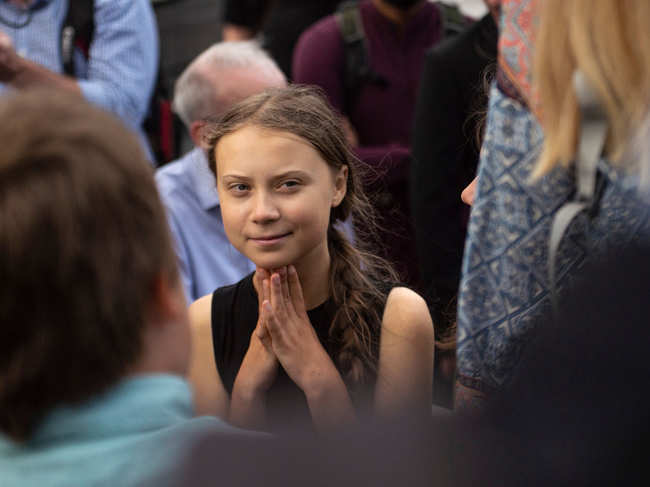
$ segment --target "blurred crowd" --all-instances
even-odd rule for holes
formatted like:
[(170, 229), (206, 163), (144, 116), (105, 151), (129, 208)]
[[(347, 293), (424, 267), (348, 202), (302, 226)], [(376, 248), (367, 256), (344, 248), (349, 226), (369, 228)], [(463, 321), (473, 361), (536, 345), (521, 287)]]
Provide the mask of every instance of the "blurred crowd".
[(492, 485), (550, 484), (601, 485), (646, 477), (640, 453), (650, 437), (645, 388), (650, 372), (644, 360), (650, 279), (650, 4), (645, 0), (479, 0), (448, 3), (428, 0), (0, 0), (0, 285), (0, 486), (269, 484)]

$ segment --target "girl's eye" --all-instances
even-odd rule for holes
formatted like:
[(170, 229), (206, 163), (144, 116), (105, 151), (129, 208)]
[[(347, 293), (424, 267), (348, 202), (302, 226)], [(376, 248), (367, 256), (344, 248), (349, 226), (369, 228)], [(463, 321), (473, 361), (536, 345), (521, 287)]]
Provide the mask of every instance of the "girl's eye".
[(289, 180), (284, 182), (280, 185), (280, 189), (285, 190), (292, 190), (296, 189), (299, 185), (299, 181), (291, 180)]
[(235, 193), (241, 193), (246, 192), (249, 188), (250, 187), (246, 184), (242, 183), (235, 183), (237, 184), (233, 184), (228, 188)]

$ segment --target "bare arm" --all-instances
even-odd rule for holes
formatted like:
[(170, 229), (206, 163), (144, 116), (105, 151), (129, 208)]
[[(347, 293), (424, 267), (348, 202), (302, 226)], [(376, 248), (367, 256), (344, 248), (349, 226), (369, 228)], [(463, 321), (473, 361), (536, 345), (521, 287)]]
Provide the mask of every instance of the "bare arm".
[(375, 411), (378, 417), (388, 419), (403, 417), (427, 417), (431, 415), (434, 347), (434, 329), (426, 303), (418, 294), (404, 287), (392, 289), (387, 300), (382, 323), (378, 375), (375, 393)]
[(193, 387), (196, 413), (198, 415), (214, 415), (226, 419), (228, 415), (229, 398), (219, 376), (214, 357), (211, 323), (211, 316), (212, 296), (208, 295), (201, 298), (192, 304), (189, 309), (192, 335), (192, 354), (188, 378)]

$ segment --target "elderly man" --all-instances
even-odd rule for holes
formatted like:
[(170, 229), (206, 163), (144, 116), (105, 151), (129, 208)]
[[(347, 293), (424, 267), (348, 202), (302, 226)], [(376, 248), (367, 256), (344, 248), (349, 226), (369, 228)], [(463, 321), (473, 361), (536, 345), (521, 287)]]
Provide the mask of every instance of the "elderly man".
[(141, 125), (146, 115), (158, 68), (158, 38), (154, 15), (149, 0), (0, 0), (0, 94), (8, 88), (22, 90), (35, 87), (61, 90), (81, 95), (87, 100), (115, 114), (139, 134), (143, 146), (148, 148)]
[(195, 147), (180, 159), (164, 167), (157, 172), (156, 179), (175, 240), (183, 282), (187, 298), (193, 300), (210, 293), (218, 287), (236, 282), (254, 269), (254, 265), (233, 247), (226, 237), (220, 212), (215, 180), (208, 166), (207, 157), (200, 145), (206, 118), (217, 116), (239, 101), (268, 88), (285, 86), (286, 82), (284, 75), (266, 53), (253, 42), (228, 42), (214, 45), (202, 53), (187, 67), (176, 83), (174, 97), (174, 107), (187, 128)]

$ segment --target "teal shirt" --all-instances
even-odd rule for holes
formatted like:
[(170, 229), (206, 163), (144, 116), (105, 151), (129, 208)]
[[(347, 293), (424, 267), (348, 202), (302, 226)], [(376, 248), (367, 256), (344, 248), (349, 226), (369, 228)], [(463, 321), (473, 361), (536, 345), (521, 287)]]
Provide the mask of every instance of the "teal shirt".
[(216, 433), (239, 434), (242, 432), (213, 417), (193, 418), (192, 396), (188, 383), (180, 377), (169, 375), (138, 376), (124, 380), (99, 397), (79, 406), (59, 408), (49, 414), (27, 443), (17, 444), (0, 433), (0, 487), (108, 486), (163, 485), (174, 480), (174, 468), (182, 463), (188, 451), (188, 444), (205, 434)]

